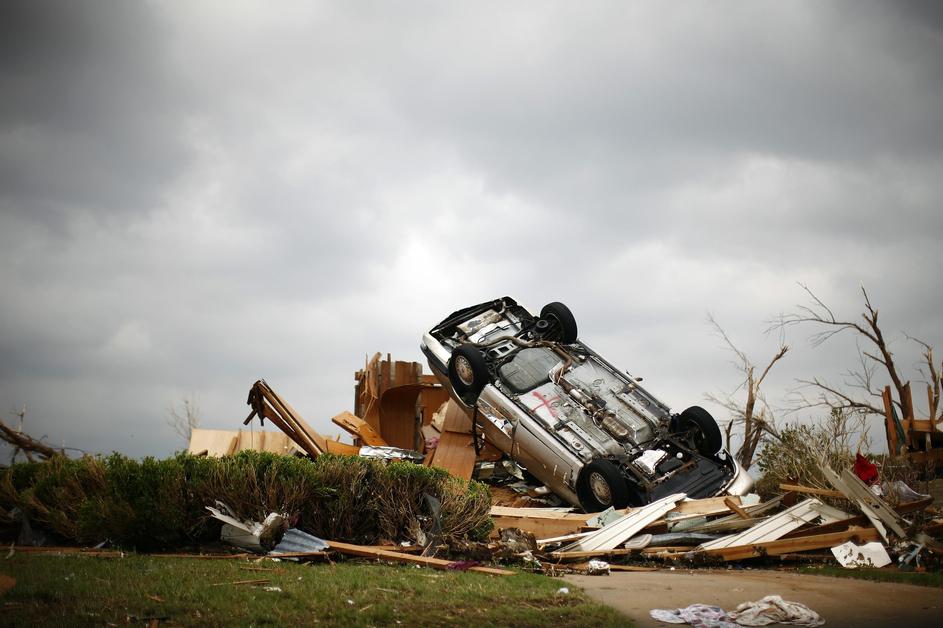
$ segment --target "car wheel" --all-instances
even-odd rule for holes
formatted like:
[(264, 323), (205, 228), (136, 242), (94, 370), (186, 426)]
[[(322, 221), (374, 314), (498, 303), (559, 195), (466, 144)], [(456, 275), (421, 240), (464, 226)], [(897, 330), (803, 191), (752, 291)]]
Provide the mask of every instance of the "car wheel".
[(474, 405), (481, 391), (489, 380), (489, 373), (487, 363), (484, 354), (476, 347), (470, 344), (463, 344), (454, 350), (449, 361), (448, 370), (450, 383), (459, 397), (469, 405)]
[(618, 468), (612, 463), (607, 460), (595, 460), (586, 465), (580, 472), (577, 479), (576, 492), (582, 508), (587, 512), (598, 512), (606, 509), (611, 506), (617, 509), (625, 508), (629, 503), (632, 497), (632, 493)]
[(708, 411), (698, 406), (691, 406), (676, 417), (674, 431), (679, 434), (689, 436), (699, 453), (708, 456), (715, 455), (722, 447), (722, 437), (720, 429), (716, 421)]
[(558, 302), (552, 302), (543, 307), (540, 314), (540, 318), (549, 322), (555, 326), (555, 337), (554, 339), (565, 344), (570, 344), (576, 341), (578, 333), (577, 324), (571, 311), (565, 304)]

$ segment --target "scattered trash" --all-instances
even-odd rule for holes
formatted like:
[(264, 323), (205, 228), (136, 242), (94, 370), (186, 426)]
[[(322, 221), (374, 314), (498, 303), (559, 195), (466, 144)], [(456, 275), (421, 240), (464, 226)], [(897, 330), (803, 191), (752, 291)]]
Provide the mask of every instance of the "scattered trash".
[(587, 569), (586, 571), (587, 575), (610, 575), (610, 566), (607, 562), (599, 560), (590, 560), (587, 565)]
[(802, 603), (783, 600), (779, 595), (770, 595), (754, 602), (748, 602), (738, 605), (736, 609), (727, 615), (740, 625), (753, 626), (761, 626), (776, 623), (786, 623), (803, 626), (814, 627), (824, 625), (825, 621), (814, 611)]
[(556, 594), (559, 595), (566, 595), (570, 593), (570, 591), (568, 587), (562, 587), (557, 590)]
[(305, 553), (322, 552), (328, 549), (328, 545), (326, 541), (295, 528), (291, 528), (284, 532), (281, 541), (267, 554), (271, 556), (274, 555), (296, 553)]
[(651, 609), (650, 616), (659, 621), (674, 624), (688, 624), (702, 628), (739, 628), (739, 626), (761, 626), (776, 623), (785, 623), (813, 627), (826, 623), (817, 613), (801, 603), (786, 601), (777, 595), (769, 595), (756, 602), (746, 602), (737, 606), (736, 610), (728, 612), (721, 607), (703, 604), (693, 604), (685, 608), (671, 609)]
[(265, 586), (261, 588), (265, 591), (272, 592), (282, 592), (281, 588), (277, 586)]
[(214, 517), (224, 523), (221, 530), (221, 537), (222, 541), (240, 548), (255, 552), (263, 553), (272, 549), (281, 541), (287, 529), (287, 515), (276, 513), (270, 513), (262, 523), (250, 521), (242, 521), (236, 518), (231, 508), (222, 502), (217, 500), (217, 508), (205, 507)]
[(359, 455), (363, 457), (373, 458), (385, 460), (403, 460), (420, 463), (424, 460), (425, 456), (417, 451), (394, 447), (386, 446), (362, 446), (359, 450)]
[(675, 609), (651, 609), (650, 616), (654, 619), (667, 623), (676, 624), (686, 624), (706, 628), (739, 628), (738, 624), (728, 621), (727, 613), (720, 607), (703, 604), (693, 604), (687, 607)]

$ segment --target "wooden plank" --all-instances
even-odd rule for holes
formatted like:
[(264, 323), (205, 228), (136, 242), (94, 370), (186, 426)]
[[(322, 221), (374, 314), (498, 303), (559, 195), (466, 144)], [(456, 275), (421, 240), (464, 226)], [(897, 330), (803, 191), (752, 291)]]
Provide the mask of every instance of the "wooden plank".
[(706, 515), (713, 515), (731, 511), (725, 500), (730, 500), (737, 505), (741, 505), (741, 498), (738, 496), (720, 496), (711, 498), (697, 499), (691, 499), (679, 502), (668, 514), (693, 515), (699, 516)]
[(724, 502), (726, 506), (742, 519), (746, 520), (751, 518), (750, 514), (743, 510), (739, 505), (729, 498), (725, 498)]
[[(376, 548), (333, 541), (327, 541), (329, 548), (345, 554), (420, 565), (440, 569), (453, 569), (454, 561), (429, 557), (418, 556)], [(490, 567), (474, 566), (467, 570), (494, 575), (515, 575), (514, 571)]]
[(326, 452), (331, 454), (342, 455), (359, 456), (360, 452), (360, 447), (358, 446), (332, 440), (328, 440), (324, 442), (326, 446), (325, 448)]
[(468, 480), (472, 476), (476, 459), (471, 436), (452, 432), (445, 432), (441, 436), (430, 466), (444, 469), (454, 476)]
[[(295, 423), (295, 427), (304, 433), (304, 435), (311, 439), (320, 450), (324, 451), (326, 447), (326, 439), (312, 428), (292, 406), (273, 390), (267, 386), (266, 387), (271, 394), (270, 401), (277, 401), (284, 413), (289, 415), (284, 419), (289, 419)], [(273, 403), (273, 407), (280, 409), (277, 405)]]
[(726, 561), (739, 560), (762, 556), (774, 556), (783, 554), (830, 548), (845, 542), (852, 540), (859, 544), (872, 541), (877, 541), (882, 538), (875, 528), (852, 528), (848, 530), (826, 534), (819, 534), (740, 546), (729, 547), (710, 550), (698, 550), (699, 554), (719, 557)]
[(885, 424), (888, 447), (891, 456), (897, 456), (899, 449), (898, 436), (893, 415), (893, 403), (892, 401), (890, 387), (886, 386), (882, 392), (882, 396), (885, 412)]
[(345, 411), (331, 418), (332, 422), (344, 429), (361, 440), (365, 444), (371, 446), (388, 446), (388, 443), (364, 420), (349, 412)]
[(839, 491), (815, 487), (808, 487), (799, 485), (785, 484), (780, 484), (779, 489), (786, 492), (792, 492), (816, 495), (834, 498), (847, 499), (845, 495)]

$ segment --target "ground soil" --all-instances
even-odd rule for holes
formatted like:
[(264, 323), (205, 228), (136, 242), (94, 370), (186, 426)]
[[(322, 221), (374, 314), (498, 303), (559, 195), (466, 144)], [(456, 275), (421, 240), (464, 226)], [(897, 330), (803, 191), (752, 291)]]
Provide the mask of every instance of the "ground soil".
[(695, 603), (716, 605), (730, 611), (742, 602), (758, 600), (767, 595), (778, 594), (787, 600), (802, 602), (820, 614), (826, 621), (826, 628), (845, 626), (857, 628), (880, 627), (897, 625), (911, 628), (940, 626), (943, 615), (943, 589), (908, 585), (770, 571), (696, 570), (614, 573), (608, 576), (566, 576), (566, 580), (581, 587), (594, 599), (614, 607), (636, 622), (636, 626), (669, 626), (650, 618), (649, 611), (654, 608), (679, 608)]

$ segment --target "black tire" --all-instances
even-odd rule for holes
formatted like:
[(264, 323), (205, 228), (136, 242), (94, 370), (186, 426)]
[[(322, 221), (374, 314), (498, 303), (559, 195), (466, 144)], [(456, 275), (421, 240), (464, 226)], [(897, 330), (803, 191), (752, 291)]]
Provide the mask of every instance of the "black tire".
[(567, 345), (577, 341), (578, 332), (577, 323), (570, 309), (562, 303), (558, 302), (552, 302), (543, 307), (540, 314), (540, 318), (546, 320), (551, 323), (556, 323), (557, 333), (558, 337), (554, 339)]
[(632, 501), (633, 493), (618, 468), (612, 463), (607, 460), (594, 460), (582, 468), (577, 478), (576, 491), (581, 506), (587, 513), (603, 511), (611, 506), (617, 509), (625, 508)]
[(679, 434), (690, 434), (694, 444), (700, 454), (707, 456), (711, 456), (717, 453), (722, 447), (722, 437), (720, 429), (716, 421), (708, 411), (698, 406), (691, 406), (676, 417), (675, 432)]
[(458, 396), (469, 405), (474, 405), (481, 391), (489, 381), (489, 371), (484, 354), (476, 347), (470, 344), (463, 344), (453, 352), (448, 365), (448, 371), (450, 383)]

